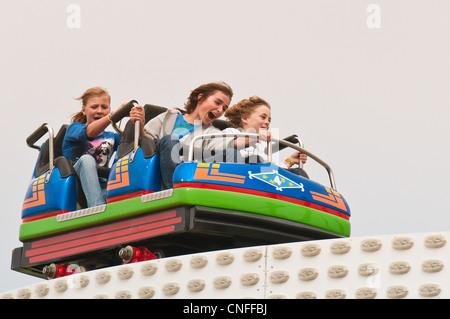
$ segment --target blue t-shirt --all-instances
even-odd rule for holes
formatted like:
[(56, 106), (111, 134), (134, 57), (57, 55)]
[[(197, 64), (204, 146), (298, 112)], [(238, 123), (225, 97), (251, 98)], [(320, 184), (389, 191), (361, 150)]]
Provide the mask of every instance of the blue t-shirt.
[(86, 132), (87, 125), (79, 122), (74, 122), (67, 128), (62, 147), (63, 151), (63, 156), (74, 162), (78, 160), (83, 154), (90, 154), (95, 158), (98, 166), (107, 166), (110, 159), (114, 152), (116, 151), (120, 141), (120, 135), (116, 133), (107, 131), (103, 131), (103, 133), (94, 139), (88, 139)]
[(181, 141), (187, 136), (195, 130), (199, 125), (195, 125), (188, 122), (184, 120), (183, 114), (178, 114), (177, 117), (172, 133), (173, 136), (175, 136)]

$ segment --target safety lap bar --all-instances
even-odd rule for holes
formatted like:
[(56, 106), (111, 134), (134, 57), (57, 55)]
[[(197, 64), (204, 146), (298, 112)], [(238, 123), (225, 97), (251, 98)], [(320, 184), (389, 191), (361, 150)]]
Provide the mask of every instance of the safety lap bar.
[[(272, 142), (279, 143), (294, 149), (306, 155), (314, 160), (326, 169), (329, 177), (331, 188), (336, 191), (337, 191), (336, 185), (333, 172), (330, 166), (318, 157), (301, 147), (292, 143), (280, 139), (272, 138)], [(260, 134), (252, 133), (215, 133), (209, 134), (195, 136), (190, 143), (188, 157), (188, 161), (192, 162), (194, 159), (194, 143), (201, 139), (210, 139), (218, 137), (241, 137), (258, 138)], [(267, 162), (272, 163), (272, 143), (267, 143)]]

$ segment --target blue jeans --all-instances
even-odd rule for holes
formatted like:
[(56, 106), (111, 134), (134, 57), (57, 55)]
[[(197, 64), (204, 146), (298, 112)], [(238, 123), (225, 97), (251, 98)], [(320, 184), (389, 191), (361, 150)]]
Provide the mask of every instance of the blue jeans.
[(181, 146), (178, 139), (170, 135), (166, 135), (157, 142), (156, 145), (159, 151), (160, 159), (160, 165), (161, 175), (164, 186), (168, 189), (173, 188), (173, 175), (176, 168), (180, 162), (179, 157), (181, 149)]
[(97, 164), (94, 158), (90, 155), (82, 155), (74, 165), (74, 168), (80, 180), (83, 191), (85, 195), (88, 207), (91, 207), (106, 204), (106, 183), (100, 183), (99, 180), (97, 170)]

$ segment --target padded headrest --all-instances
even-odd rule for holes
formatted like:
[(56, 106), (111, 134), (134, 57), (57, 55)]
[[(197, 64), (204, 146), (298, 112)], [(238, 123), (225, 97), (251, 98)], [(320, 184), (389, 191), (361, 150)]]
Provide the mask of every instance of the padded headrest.
[(145, 123), (146, 123), (155, 117), (164, 112), (167, 111), (167, 108), (150, 104), (146, 104), (144, 105), (145, 117)]
[[(155, 117), (164, 112), (167, 111), (167, 107), (158, 106), (150, 104), (146, 104), (145, 106), (144, 104), (145, 116), (145, 121), (146, 123)], [(223, 120), (217, 119), (212, 122), (213, 126), (220, 130), (222, 130), (228, 127), (230, 127), (229, 126), (225, 120)], [(181, 109), (179, 109), (184, 115), (185, 111)]]
[(217, 119), (212, 122), (213, 126), (220, 130), (224, 130), (226, 128), (230, 127), (230, 126), (225, 120)]

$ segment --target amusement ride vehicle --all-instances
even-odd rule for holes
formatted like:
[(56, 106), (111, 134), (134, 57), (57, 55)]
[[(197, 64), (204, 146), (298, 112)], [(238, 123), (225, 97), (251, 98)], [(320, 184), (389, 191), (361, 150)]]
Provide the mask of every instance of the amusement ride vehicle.
[[(350, 209), (345, 199), (337, 190), (332, 170), (324, 161), (303, 148), (302, 142), (294, 135), (284, 140), (272, 139), (267, 148), (268, 160), (264, 163), (246, 163), (208, 162), (194, 160), (194, 143), (201, 139), (229, 137), (230, 133), (222, 133), (196, 136), (190, 145), (188, 160), (178, 165), (173, 177), (173, 189), (162, 188), (159, 156), (155, 141), (148, 136), (138, 138), (139, 127), (129, 120), (123, 131), (114, 124), (113, 126), (122, 136), (114, 162), (109, 169), (99, 169), (99, 175), (108, 179), (107, 204), (88, 208), (80, 183), (70, 161), (62, 155), (62, 143), (67, 126), (63, 125), (55, 136), (52, 128), (46, 122), (27, 138), (28, 146), (38, 149), (39, 153), (28, 190), (24, 199), (19, 237), (24, 246), (13, 249), (11, 269), (41, 278), (55, 278), (79, 272), (146, 260), (208, 251), (309, 240), (348, 237), (350, 233)], [(287, 147), (302, 152), (325, 168), (329, 176), (330, 186), (325, 186), (310, 179), (300, 166), (301, 174), (294, 174), (271, 162), (273, 153)], [(137, 102), (133, 100), (112, 116), (112, 123), (120, 122)], [(148, 104), (144, 106), (147, 121), (168, 109)], [(216, 120), (213, 124), (221, 130), (227, 125), (223, 120)], [(35, 143), (47, 134), (48, 138), (40, 147)], [(256, 137), (256, 134), (239, 133), (230, 135)]]

